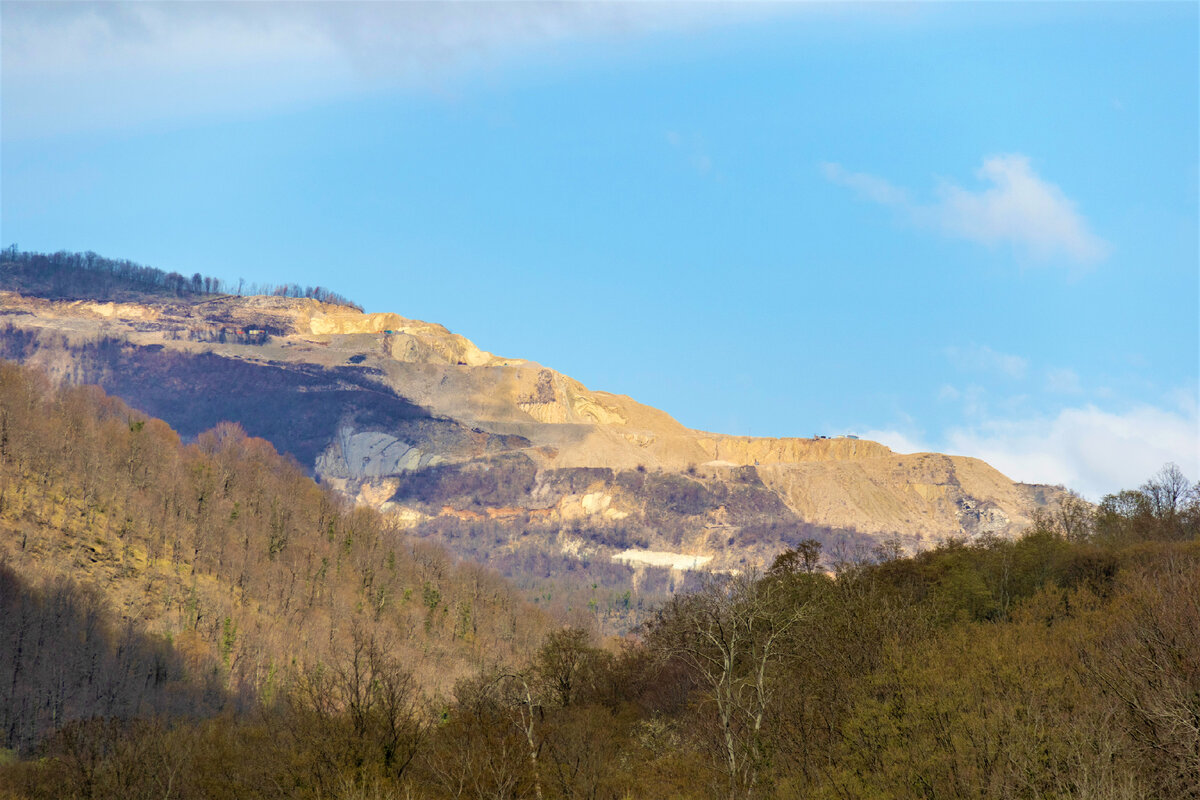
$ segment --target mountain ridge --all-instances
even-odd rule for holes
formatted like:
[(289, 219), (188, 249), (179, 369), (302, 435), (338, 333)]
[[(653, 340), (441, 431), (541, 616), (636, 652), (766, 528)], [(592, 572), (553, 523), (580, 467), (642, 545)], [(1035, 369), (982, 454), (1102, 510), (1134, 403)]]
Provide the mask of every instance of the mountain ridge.
[[(167, 420), (185, 435), (211, 426), (222, 413), (296, 457), (307, 471), (349, 497), (394, 515), (396, 520), (455, 549), (447, 523), (472, 527), (466, 538), (495, 540), (472, 556), (485, 560), (531, 549), (530, 536), (555, 558), (612, 561), (631, 547), (703, 559), (713, 569), (761, 568), (803, 532), (815, 533), (827, 548), (860, 549), (888, 540), (915, 550), (945, 538), (1016, 534), (1030, 523), (1034, 509), (1062, 500), (1060, 488), (1015, 483), (979, 459), (931, 453), (897, 454), (878, 442), (851, 438), (777, 438), (738, 436), (688, 429), (669, 414), (623, 395), (589, 389), (578, 381), (530, 360), (494, 355), (443, 326), (390, 313), (367, 313), (309, 298), (215, 295), (199, 298), (151, 298), (128, 302), (47, 299), (0, 291), (0, 355), (38, 365), (71, 382), (96, 382), (133, 405)], [(204, 417), (189, 426), (188, 415)]]

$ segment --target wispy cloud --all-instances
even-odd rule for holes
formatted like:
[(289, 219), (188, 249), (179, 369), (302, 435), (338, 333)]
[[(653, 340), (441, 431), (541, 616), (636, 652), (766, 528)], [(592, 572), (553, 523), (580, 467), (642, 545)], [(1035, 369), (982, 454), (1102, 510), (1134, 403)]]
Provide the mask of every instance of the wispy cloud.
[(990, 244), (1007, 241), (1027, 248), (1036, 256), (1043, 258), (1063, 254), (1080, 262), (1094, 262), (1106, 256), (1109, 246), (1089, 230), (1086, 221), (1077, 213), (1074, 203), (1055, 185), (1038, 176), (1025, 155), (996, 155), (985, 160), (977, 175), (991, 186), (975, 192), (946, 182), (939, 188), (940, 202), (935, 207), (936, 219), (948, 231), (968, 239)]
[(1058, 394), (1079, 394), (1082, 390), (1079, 376), (1075, 371), (1068, 368), (1055, 368), (1046, 370), (1045, 379), (1045, 387), (1047, 391)]
[(129, 2), (74, 4), (5, 2), (5, 67), (27, 74), (152, 65), (176, 68), (207, 68), (236, 63), (317, 60), (336, 54), (364, 73), (393, 73), (442, 67), (480, 59), (505, 49), (596, 36), (623, 35), (685, 26), (714, 17), (723, 9), (704, 11), (665, 8), (659, 4), (618, 4), (575, 2), (346, 2), (229, 3), (225, 2)]
[(1025, 375), (1030, 364), (1026, 358), (1016, 355), (999, 352), (985, 345), (973, 344), (965, 347), (952, 346), (945, 348), (944, 352), (951, 362), (960, 369), (1001, 375), (1013, 379), (1022, 379)]
[(646, 35), (780, 12), (755, 3), (752, 8), (726, 4), (547, 2), (169, 2), (54, 3), (7, 1), (0, 5), (2, 69), (6, 137), (102, 127), (126, 127), (166, 119), (287, 106), (391, 86), (415, 86), (439, 90), (463, 71), (491, 69), (521, 53), (548, 51), (570, 42)]
[(884, 429), (880, 430), (867, 430), (860, 437), (881, 443), (898, 453), (907, 454), (926, 452), (932, 452), (933, 448), (926, 445), (919, 436), (893, 429)]
[(1045, 260), (1062, 257), (1081, 264), (1094, 263), (1106, 257), (1110, 249), (1109, 244), (1092, 232), (1087, 222), (1076, 209), (1075, 203), (1056, 185), (1037, 174), (1028, 157), (1019, 153), (988, 156), (976, 174), (983, 186), (971, 190), (949, 181), (941, 181), (935, 188), (933, 201), (923, 203), (913, 200), (909, 192), (875, 175), (851, 172), (834, 163), (821, 164), (821, 170), (829, 181), (852, 189), (866, 199), (897, 209), (913, 223), (945, 234), (990, 246), (1008, 244), (1036, 259)]
[(834, 163), (822, 163), (821, 168), (826, 178), (832, 182), (852, 188), (862, 196), (880, 204), (909, 208), (915, 207), (906, 191), (893, 185), (884, 179), (870, 174), (848, 172), (841, 165)]

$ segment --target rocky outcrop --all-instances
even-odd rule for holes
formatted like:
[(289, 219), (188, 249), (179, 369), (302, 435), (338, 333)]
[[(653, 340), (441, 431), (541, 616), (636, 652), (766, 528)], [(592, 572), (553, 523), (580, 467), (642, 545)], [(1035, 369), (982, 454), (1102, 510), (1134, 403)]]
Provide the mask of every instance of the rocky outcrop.
[(378, 431), (357, 432), (348, 427), (342, 427), (328, 448), (317, 457), (314, 467), (316, 473), (324, 479), (335, 478), (356, 481), (366, 481), (394, 475), (446, 462), (446, 458), (438, 454), (426, 452), (389, 434)]
[(415, 320), (409, 320), (392, 313), (364, 313), (340, 309), (312, 314), (307, 320), (309, 333), (317, 337), (345, 336), (358, 334), (381, 335), (381, 350), (397, 361), (474, 367), (499, 365), (514, 366), (521, 362), (499, 358), (480, 349), (464, 337), (453, 334), (442, 326)]

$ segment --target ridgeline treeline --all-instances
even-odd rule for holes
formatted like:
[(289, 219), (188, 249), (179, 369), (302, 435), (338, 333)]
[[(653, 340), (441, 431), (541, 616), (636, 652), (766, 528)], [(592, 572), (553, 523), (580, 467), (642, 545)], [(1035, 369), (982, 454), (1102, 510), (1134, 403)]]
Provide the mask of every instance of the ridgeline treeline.
[(239, 283), (235, 286), (215, 278), (195, 273), (190, 278), (176, 272), (168, 272), (124, 259), (108, 259), (90, 251), (83, 253), (60, 251), (50, 254), (18, 250), (15, 244), (0, 251), (0, 289), (52, 300), (102, 300), (136, 301), (148, 298), (195, 298), (218, 294), (259, 295), (315, 299), (322, 302), (363, 310), (361, 306), (330, 290), (320, 287), (304, 287), (296, 284), (264, 285)]
[[(29, 700), (5, 702), (8, 763), (0, 767), (0, 797), (13, 798), (783, 798), (1085, 798), (1099, 800), (1200, 798), (1200, 490), (1170, 465), (1140, 488), (1107, 497), (1098, 505), (1066, 503), (1017, 540), (950, 541), (910, 557), (889, 546), (832, 564), (814, 541), (783, 553), (765, 574), (715, 577), (657, 610), (635, 638), (600, 648), (583, 628), (539, 628), (480, 570), (474, 590), (464, 590), (463, 572), (392, 531), (376, 514), (343, 508), (266, 447), (226, 426), (183, 448), (167, 428), (90, 389), (52, 389), (34, 373), (0, 365), (0, 523), (8, 556), (0, 576), (5, 632), (0, 659), (0, 693)], [(480, 658), (445, 691), (422, 675), (421, 647), (475, 646), (483, 636), (513, 658)], [(52, 619), (66, 620), (62, 637), (46, 635)], [(104, 592), (72, 586), (68, 572)], [(538, 639), (524, 659), (518, 644)]]

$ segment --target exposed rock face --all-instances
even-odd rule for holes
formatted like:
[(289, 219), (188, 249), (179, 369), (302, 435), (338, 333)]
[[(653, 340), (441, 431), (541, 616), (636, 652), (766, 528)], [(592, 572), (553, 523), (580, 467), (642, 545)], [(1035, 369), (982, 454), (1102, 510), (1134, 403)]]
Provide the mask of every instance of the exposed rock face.
[[(1015, 533), (1028, 523), (1034, 507), (1054, 500), (1057, 490), (1014, 483), (978, 459), (934, 454), (900, 455), (875, 442), (848, 438), (779, 439), (730, 436), (687, 429), (667, 414), (620, 395), (590, 390), (577, 381), (530, 361), (498, 357), (438, 325), (387, 314), (365, 314), (307, 299), (218, 297), (199, 302), (123, 303), (53, 302), (0, 292), (0, 355), (41, 364), (63, 379), (94, 381), (193, 436), (192, 428), (224, 413), (298, 458), (320, 478), (416, 527), (442, 519), (521, 529), (551, 531), (544, 545), (579, 558), (612, 557), (643, 564), (625, 551), (655, 549), (683, 562), (724, 569), (764, 563), (801, 534), (897, 537), (913, 547), (949, 536)], [(593, 530), (592, 538), (563, 531)]]
[(324, 479), (335, 478), (351, 481), (368, 481), (445, 462), (441, 455), (423, 452), (416, 447), (386, 433), (378, 431), (355, 432), (352, 428), (345, 427), (339, 430), (337, 436), (327, 449), (317, 457), (314, 467), (315, 472)]

